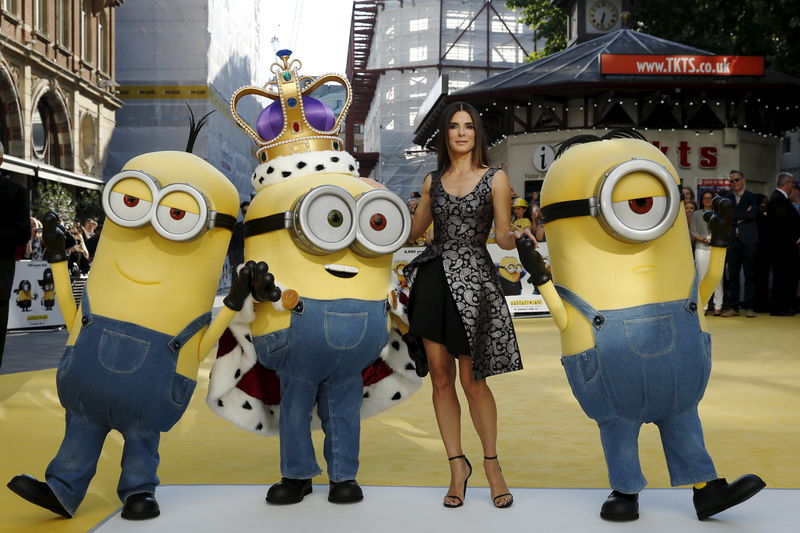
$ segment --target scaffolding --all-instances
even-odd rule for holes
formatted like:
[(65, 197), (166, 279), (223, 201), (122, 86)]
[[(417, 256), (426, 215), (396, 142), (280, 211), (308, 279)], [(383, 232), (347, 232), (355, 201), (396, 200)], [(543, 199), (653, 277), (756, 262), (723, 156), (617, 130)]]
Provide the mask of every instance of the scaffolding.
[[(348, 73), (354, 88), (354, 111), (347, 125), (346, 144), (362, 162), (371, 158), (378, 161), (371, 175), (403, 197), (418, 189), (424, 174), (435, 167), (435, 156), (413, 144), (413, 132), (421, 104), (442, 75), (446, 73), (451, 93), (490, 76), (522, 64), (534, 46), (534, 32), (518, 21), (517, 14), (505, 7), (504, 2), (492, 0), (410, 0), (356, 1), (354, 5)], [(357, 129), (363, 131), (363, 147), (357, 144), (354, 133)]]

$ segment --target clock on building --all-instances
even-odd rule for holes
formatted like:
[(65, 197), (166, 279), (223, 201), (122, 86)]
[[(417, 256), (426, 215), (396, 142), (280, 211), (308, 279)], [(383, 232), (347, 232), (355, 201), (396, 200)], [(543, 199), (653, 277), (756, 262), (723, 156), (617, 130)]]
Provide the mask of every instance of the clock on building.
[(597, 0), (589, 4), (587, 12), (587, 18), (591, 28), (601, 32), (606, 32), (617, 26), (619, 20), (620, 10), (617, 2), (610, 0)]

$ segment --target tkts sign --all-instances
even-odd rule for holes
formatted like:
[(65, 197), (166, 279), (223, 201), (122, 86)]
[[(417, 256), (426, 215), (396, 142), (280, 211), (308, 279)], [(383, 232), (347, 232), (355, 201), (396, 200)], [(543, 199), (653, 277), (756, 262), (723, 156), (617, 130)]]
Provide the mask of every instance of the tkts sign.
[(642, 55), (600, 54), (600, 73), (604, 75), (620, 74), (625, 75), (671, 75), (728, 76), (764, 76), (764, 58), (760, 56), (666, 55)]

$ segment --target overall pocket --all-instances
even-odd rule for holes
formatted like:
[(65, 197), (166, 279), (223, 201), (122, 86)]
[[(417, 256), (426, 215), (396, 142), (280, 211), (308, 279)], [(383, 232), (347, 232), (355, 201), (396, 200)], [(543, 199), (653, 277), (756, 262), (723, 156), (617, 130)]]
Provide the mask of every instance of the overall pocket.
[(336, 350), (348, 350), (356, 347), (362, 341), (367, 330), (368, 322), (368, 313), (364, 312), (358, 313), (342, 313), (325, 311), (323, 317), (323, 324), (325, 339), (328, 346)]
[(150, 342), (117, 332), (104, 329), (99, 340), (98, 351), (98, 360), (101, 366), (111, 372), (119, 374), (132, 374), (138, 371), (146, 361), (150, 346)]
[(284, 360), (289, 353), (290, 337), (290, 331), (289, 328), (254, 337), (253, 342), (259, 364), (271, 370), (278, 370)]
[(588, 417), (598, 421), (612, 418), (615, 414), (613, 409), (607, 398), (603, 388), (600, 373), (600, 367), (595, 348), (576, 354), (562, 357), (561, 361), (566, 373), (568, 381), (575, 397)]
[(676, 343), (676, 336), (673, 316), (669, 315), (625, 320), (624, 327), (626, 340), (630, 350), (641, 357), (650, 358), (661, 357), (673, 351)]

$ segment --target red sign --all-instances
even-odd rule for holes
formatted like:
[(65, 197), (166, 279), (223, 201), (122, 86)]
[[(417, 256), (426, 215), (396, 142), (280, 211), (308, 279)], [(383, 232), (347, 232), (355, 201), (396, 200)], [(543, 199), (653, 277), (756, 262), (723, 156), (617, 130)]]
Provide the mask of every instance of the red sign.
[(689, 75), (712, 76), (764, 76), (764, 58), (760, 56), (716, 56), (694, 55), (638, 55), (600, 54), (600, 74), (654, 75)]

